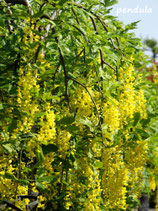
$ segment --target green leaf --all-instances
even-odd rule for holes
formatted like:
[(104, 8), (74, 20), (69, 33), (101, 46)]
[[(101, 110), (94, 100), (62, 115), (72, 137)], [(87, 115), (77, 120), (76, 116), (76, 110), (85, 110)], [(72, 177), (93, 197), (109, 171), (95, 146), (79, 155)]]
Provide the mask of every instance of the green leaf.
[(36, 187), (40, 190), (44, 192), (48, 189), (41, 183), (40, 182), (36, 182)]
[(145, 131), (141, 129), (136, 129), (136, 132), (140, 135), (143, 140), (144, 140), (150, 137), (150, 135)]
[(14, 175), (9, 173), (6, 173), (2, 176), (5, 178), (13, 180), (18, 182), (22, 184), (28, 185), (29, 183), (30, 182), (26, 179), (17, 179)]
[(47, 19), (48, 22), (52, 24), (52, 27), (55, 27), (56, 24), (54, 23), (55, 22), (50, 19)]
[(40, 117), (45, 115), (47, 113), (45, 112), (37, 112), (39, 113), (35, 113), (35, 117)]
[(18, 179), (18, 182), (25, 185), (29, 185), (31, 183), (26, 179)]
[(3, 177), (8, 179), (15, 180), (17, 181), (18, 179), (12, 174), (6, 172)]
[(139, 122), (144, 126), (146, 126), (148, 124), (150, 124), (148, 123), (152, 120), (149, 118), (147, 119), (143, 119)]
[(58, 148), (56, 145), (52, 144), (49, 144), (47, 145), (42, 145), (42, 150), (44, 155), (49, 153), (51, 152), (55, 152), (59, 149)]
[(104, 0), (104, 5), (107, 7), (111, 6), (118, 3), (120, 2), (117, 0)]
[(12, 153), (13, 149), (12, 150), (11, 144), (2, 144), (3, 148), (6, 150), (10, 153)]
[(125, 26), (125, 31), (131, 30), (137, 28), (137, 24), (141, 21), (135, 21), (137, 22), (133, 22)]
[(72, 134), (78, 133), (80, 129), (78, 126), (72, 125), (70, 125), (65, 128), (65, 129), (71, 133)]
[(70, 184), (65, 181), (63, 181), (63, 185), (64, 183), (66, 186), (70, 186), (68, 185)]
[(42, 177), (37, 180), (39, 182), (43, 182), (52, 184), (57, 181), (59, 177), (57, 176), (44, 176), (46, 177)]
[(87, 118), (83, 119), (80, 119), (80, 123), (89, 127), (90, 131), (93, 132), (94, 131), (94, 127), (91, 121)]
[(97, 162), (95, 162), (94, 165), (96, 169), (102, 168), (103, 167), (103, 163), (99, 161)]
[(44, 10), (40, 10), (40, 11), (36, 13), (31, 17), (34, 18), (39, 18), (44, 14)]
[(135, 127), (139, 121), (140, 120), (140, 116), (141, 116), (139, 112), (136, 112), (134, 115), (134, 119), (133, 126)]
[(64, 117), (57, 122), (57, 124), (67, 125), (71, 125), (75, 120), (76, 119), (72, 116), (66, 116)]
[(0, 110), (3, 110), (3, 105), (4, 104), (0, 103)]
[(37, 161), (38, 163), (42, 163), (43, 162), (45, 158), (43, 152), (42, 147), (39, 148), (41, 149), (37, 151), (36, 154)]

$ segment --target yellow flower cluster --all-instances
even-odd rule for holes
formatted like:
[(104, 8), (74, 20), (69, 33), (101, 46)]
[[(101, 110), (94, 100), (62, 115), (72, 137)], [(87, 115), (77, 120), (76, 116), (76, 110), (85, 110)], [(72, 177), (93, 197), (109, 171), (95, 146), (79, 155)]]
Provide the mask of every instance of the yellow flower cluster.
[[(21, 65), (18, 72), (17, 93), (16, 103), (18, 110), (21, 116), (17, 117), (16, 115), (17, 123), (16, 129), (14, 129), (12, 133), (6, 133), (8, 137), (8, 141), (10, 138), (16, 145), (18, 149), (22, 144), (25, 149), (25, 154), (28, 160), (28, 164), (26, 161), (24, 163), (23, 157), (19, 158), (19, 154), (10, 156), (9, 157), (2, 152), (0, 147), (1, 160), (0, 173), (2, 176), (0, 178), (0, 188), (1, 200), (10, 200), (15, 199), (17, 195), (27, 195), (31, 185), (22, 185), (17, 179), (23, 180), (27, 178), (24, 171), (27, 168), (33, 168), (29, 165), (32, 165), (37, 152), (40, 150), (40, 145), (43, 144), (47, 145), (54, 142), (56, 134), (55, 125), (55, 116), (52, 105), (50, 103), (46, 102), (40, 105), (38, 95), (40, 91), (40, 87), (38, 83), (39, 78), (39, 71), (32, 65), (33, 56), (37, 49), (37, 46), (31, 49), (29, 45), (31, 42), (38, 41), (39, 37), (33, 34), (34, 26), (33, 24), (31, 29), (28, 25), (24, 30), (24, 40), (25, 46), (22, 46), (26, 54), (22, 58)], [(53, 152), (48, 154), (42, 164), (45, 171), (47, 175), (51, 175), (53, 173), (53, 169), (51, 163), (53, 162), (54, 154)], [(38, 208), (45, 209), (46, 198), (42, 196), (39, 196), (40, 200)], [(15, 204), (23, 210), (26, 210), (25, 206), (29, 201), (27, 200), (15, 202), (17, 203)], [(18, 178), (14, 180), (7, 178), (3, 177), (6, 173), (14, 177), (14, 175)], [(38, 192), (34, 185), (32, 183), (32, 191)], [(12, 106), (14, 102), (10, 99), (9, 98), (9, 102)], [(26, 57), (30, 63), (26, 64), (25, 61)], [(8, 112), (11, 117), (12, 108)], [(39, 113), (44, 113), (40, 118), (38, 115)], [(7, 139), (1, 136), (2, 141)], [(18, 167), (14, 165), (17, 163), (18, 161)], [(12, 113), (12, 119), (14, 116)], [(34, 179), (31, 175), (31, 179)], [(25, 142), (22, 141), (25, 139)]]
[[(5, 178), (4, 179), (2, 175), (0, 178), (0, 187), (1, 199), (7, 199), (11, 197), (12, 197), (12, 193), (16, 191), (16, 184), (11, 181), (10, 179)], [(3, 175), (6, 173), (6, 172), (11, 174), (14, 170), (13, 166), (12, 165), (12, 158), (7, 159), (9, 158), (3, 154), (1, 154), (0, 169), (0, 174)]]
[(59, 147), (58, 153), (59, 151), (59, 156), (63, 159), (65, 159), (69, 149), (70, 144), (69, 144), (71, 136), (71, 134), (69, 132), (65, 131), (58, 131), (57, 143), (58, 149)]
[(156, 189), (156, 184), (155, 177), (151, 177), (150, 175), (149, 180), (150, 190), (155, 191)]
[[(26, 185), (19, 184), (16, 180), (12, 180), (8, 178), (3, 177), (3, 175), (5, 176), (6, 174), (10, 175), (14, 175), (14, 172), (18, 170), (17, 169), (13, 164), (12, 159), (13, 161), (13, 157), (8, 158), (8, 157), (3, 154), (2, 156), (1, 154), (1, 161), (3, 162), (0, 162), (0, 176), (1, 174), (0, 181), (0, 188), (1, 200), (6, 200), (10, 201), (15, 199), (17, 195), (27, 195), (28, 193), (28, 186)], [(30, 203), (29, 202), (29, 200), (27, 199), (23, 201), (17, 201), (15, 205), (19, 207), (23, 210), (26, 210), (26, 204)]]
[[(46, 110), (46, 115), (41, 117), (40, 120), (41, 124), (42, 122), (43, 124), (40, 129), (39, 132), (39, 134), (37, 136), (37, 140), (43, 143), (44, 144), (54, 143), (53, 142), (53, 141), (55, 137), (56, 133), (55, 126), (55, 116), (54, 111), (53, 111), (51, 106), (49, 105), (51, 104), (47, 104), (45, 108)], [(45, 117), (45, 121), (44, 119)]]
[(87, 190), (87, 197), (84, 204), (85, 211), (98, 211), (100, 210), (101, 198), (101, 180), (99, 178), (99, 171), (98, 173), (97, 171), (95, 176), (94, 171), (92, 175), (91, 173), (88, 183), (89, 182)]
[(119, 130), (120, 128), (120, 113), (118, 105), (119, 105), (118, 101), (116, 99), (113, 99), (109, 100), (106, 104), (105, 102), (103, 110), (104, 116), (104, 121), (107, 126), (109, 131), (113, 133), (115, 129), (116, 130)]
[(32, 91), (35, 90), (37, 91), (35, 92), (39, 92), (40, 87), (37, 84), (37, 78), (38, 76), (37, 71), (33, 71), (32, 69), (25, 67), (25, 69), (21, 68), (20, 67), (19, 75), (19, 79), (17, 87), (18, 94), (17, 95), (17, 104), (19, 108), (19, 111), (24, 114), (21, 120), (18, 122), (17, 127), (14, 132), (12, 136), (14, 138), (16, 137), (19, 132), (24, 132), (22, 133), (27, 134), (31, 129), (34, 124), (34, 114), (39, 111), (38, 105), (37, 102), (37, 98), (36, 98), (32, 95)]
[[(76, 97), (75, 99), (73, 95), (73, 102), (74, 109), (78, 110), (77, 111), (77, 116), (78, 118), (82, 117), (86, 117), (90, 116), (92, 112), (93, 104), (91, 99), (88, 93), (85, 89), (81, 88), (83, 89), (78, 89), (77, 92), (77, 99)], [(90, 90), (91, 92), (91, 89)]]
[(107, 208), (119, 210), (120, 209), (126, 210), (126, 195), (127, 191), (126, 189), (128, 178), (128, 170), (125, 165), (122, 159), (122, 152), (120, 147), (111, 147), (109, 143), (107, 142), (106, 141), (107, 147), (108, 148), (104, 148), (102, 157), (103, 161), (103, 166), (104, 172), (102, 178), (102, 182), (104, 199), (104, 203), (105, 209), (109, 209)]
[[(136, 112), (139, 112), (141, 117), (139, 118), (146, 118), (146, 112), (144, 95), (143, 90), (136, 90), (136, 78), (134, 69), (132, 65), (131, 65), (120, 68), (119, 73), (120, 86), (117, 90), (118, 93), (116, 98), (108, 97), (107, 101), (104, 105), (103, 109), (104, 123), (104, 129), (103, 127), (104, 134), (109, 134), (105, 142), (105, 146), (103, 149), (103, 153), (102, 158), (104, 169), (104, 173), (102, 177), (103, 189), (105, 205), (106, 208), (114, 209), (118, 210), (127, 208), (126, 202), (127, 188), (128, 184), (128, 194), (135, 194), (135, 196), (138, 196), (140, 190), (143, 173), (143, 168), (145, 164), (146, 160), (147, 150), (147, 142), (143, 140), (138, 141), (131, 141), (136, 143), (131, 143), (130, 134), (130, 129), (127, 129), (127, 125), (132, 123)], [(114, 134), (118, 133), (121, 129), (125, 129), (124, 130), (118, 144), (114, 144)]]
[(106, 103), (105, 102), (103, 110), (104, 116), (104, 121), (106, 124), (110, 132), (114, 133), (114, 130), (118, 130), (123, 127), (124, 124), (126, 124), (128, 119), (132, 119), (134, 117), (134, 113), (139, 112), (140, 112), (141, 116), (141, 118), (146, 118), (146, 110), (145, 105), (146, 101), (144, 98), (144, 94), (143, 90), (136, 91), (135, 87), (134, 79), (135, 81), (135, 74), (134, 69), (132, 65), (129, 66), (124, 69), (120, 68), (120, 79), (118, 79), (122, 81), (122, 84), (120, 88), (120, 94), (118, 94), (118, 100), (114, 99), (115, 98), (109, 99), (108, 99)]
[(128, 182), (129, 186), (131, 189), (131, 194), (133, 193), (137, 196), (139, 196), (140, 192), (140, 189), (143, 176), (143, 169), (146, 162), (147, 150), (147, 142), (145, 141), (136, 141), (135, 145), (132, 147), (126, 147), (125, 150), (124, 154), (125, 156), (125, 161), (126, 167), (129, 171), (129, 177)]

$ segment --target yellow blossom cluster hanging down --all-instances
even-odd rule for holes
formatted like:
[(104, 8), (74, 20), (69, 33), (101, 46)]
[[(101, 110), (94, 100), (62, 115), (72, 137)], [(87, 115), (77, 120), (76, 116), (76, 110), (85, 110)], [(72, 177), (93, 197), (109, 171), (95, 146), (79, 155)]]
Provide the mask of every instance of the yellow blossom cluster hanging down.
[[(56, 135), (55, 124), (55, 115), (52, 107), (49, 102), (45, 102), (42, 106), (39, 105), (38, 96), (40, 89), (38, 82), (40, 80), (38, 70), (30, 64), (26, 64), (22, 61), (18, 72), (17, 93), (17, 98), (10, 99), (10, 103), (14, 105), (16, 100), (16, 104), (18, 111), (21, 115), (20, 117), (14, 116), (11, 117), (17, 119), (16, 124), (16, 128), (10, 134), (8, 133), (6, 134), (4, 129), (4, 133), (7, 138), (16, 144), (19, 144), (14, 146), (19, 147), (20, 151), (15, 157), (13, 155), (9, 157), (4, 155), (0, 171), (2, 175), (14, 175), (18, 178), (13, 181), (9, 179), (1, 177), (0, 191), (1, 195), (1, 199), (6, 199), (10, 200), (18, 195), (27, 195), (30, 188), (34, 192), (38, 192), (35, 185), (33, 182), (29, 185), (25, 180), (26, 176), (26, 171), (28, 164), (24, 161), (22, 159), (23, 148), (26, 148), (26, 156), (30, 159), (29, 164), (32, 165), (34, 161), (35, 156), (40, 150), (40, 145), (42, 144), (49, 145), (47, 144), (52, 143)], [(26, 58), (31, 61), (37, 48), (29, 49), (29, 44), (39, 39), (38, 36), (34, 36), (32, 30), (34, 29), (33, 25), (32, 27), (26, 26), (24, 30), (24, 37), (23, 37), (25, 45), (24, 50), (28, 52), (25, 56), (24, 61)], [(26, 205), (28, 201), (24, 200), (23, 202), (16, 202), (16, 205), (19, 206), (25, 210)], [(46, 171), (50, 172), (48, 167), (47, 169), (49, 158), (46, 157), (42, 159), (46, 160), (44, 164)], [(42, 196), (40, 196), (40, 203), (38, 207), (44, 208), (44, 204), (40, 204), (46, 199)], [(6, 140), (7, 139), (1, 135), (1, 141)], [(21, 162), (17, 165), (18, 158)], [(5, 129), (5, 125), (9, 123), (3, 123)], [(50, 160), (53, 161), (53, 155)], [(14, 154), (14, 151), (10, 149), (13, 154)], [(29, 136), (32, 132), (33, 136)], [(42, 116), (37, 114), (42, 113)], [(18, 171), (17, 175), (14, 174)], [(34, 181), (34, 178), (31, 179)]]
[[(143, 171), (144, 165), (146, 161), (147, 151), (147, 142), (141, 138), (138, 134), (133, 136), (132, 134), (133, 132), (136, 134), (135, 129), (133, 126), (134, 118), (134, 114), (139, 114), (141, 120), (146, 118), (145, 98), (144, 97), (143, 90), (136, 90), (136, 74), (133, 66), (131, 65), (127, 66), (127, 65), (119, 69), (119, 79), (121, 84), (118, 90), (118, 94), (115, 98), (109, 97), (104, 105), (103, 112), (104, 110), (104, 120), (106, 127), (104, 130), (106, 140), (102, 158), (105, 171), (102, 177), (105, 203), (105, 207), (109, 207), (112, 209), (122, 209), (126, 210), (127, 208), (126, 200), (127, 194), (132, 195), (136, 198), (139, 197), (143, 175)], [(120, 137), (115, 140), (115, 137), (120, 135)]]

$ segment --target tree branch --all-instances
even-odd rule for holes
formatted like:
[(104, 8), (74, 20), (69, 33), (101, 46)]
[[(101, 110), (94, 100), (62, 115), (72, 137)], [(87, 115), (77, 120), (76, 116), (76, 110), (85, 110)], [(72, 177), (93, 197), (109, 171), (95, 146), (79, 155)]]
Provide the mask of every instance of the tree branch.
[(27, 2), (28, 4), (27, 0), (5, 0), (6, 3), (17, 4), (21, 4), (27, 6), (28, 6)]
[(115, 71), (116, 72), (115, 68), (114, 68), (106, 62), (103, 60), (103, 64), (107, 65), (109, 67)]
[(98, 124), (100, 127), (101, 132), (102, 136), (103, 143), (104, 145), (104, 135), (103, 134), (101, 121), (99, 111), (98, 111), (96, 103), (93, 97), (86, 86), (80, 82), (73, 78), (69, 76), (68, 75), (68, 79), (69, 79), (75, 82), (83, 87), (84, 87), (84, 88), (88, 93), (95, 107), (97, 113), (98, 119)]
[(78, 18), (74, 9), (73, 7), (72, 10), (72, 11), (78, 24), (80, 25)]
[(61, 64), (61, 63), (60, 61), (55, 71), (52, 79), (53, 79), (53, 85), (55, 80), (56, 74), (57, 72)]
[[(68, 83), (68, 77), (66, 69), (66, 67), (63, 55), (62, 54), (61, 50), (58, 46), (59, 56), (60, 54), (60, 60), (63, 67), (65, 79), (65, 96), (67, 100), (70, 112), (71, 112), (71, 107), (69, 98)], [(58, 39), (59, 38), (55, 37), (56, 42), (58, 43)]]
[[(102, 25), (106, 32), (108, 32), (107, 26), (108, 27), (102, 19), (96, 14), (92, 11), (88, 11), (90, 13), (95, 17), (98, 19), (98, 20)], [(87, 9), (88, 8), (86, 8), (80, 4), (71, 2), (70, 2), (67, 4), (77, 6), (78, 8), (82, 8), (83, 10), (87, 11)], [(116, 49), (116, 48), (112, 39), (111, 37), (110, 40), (114, 49)]]
[(20, 4), (25, 6), (28, 7), (28, 8), (30, 15), (33, 15), (33, 11), (31, 6), (28, 0), (5, 0), (6, 3), (15, 4)]

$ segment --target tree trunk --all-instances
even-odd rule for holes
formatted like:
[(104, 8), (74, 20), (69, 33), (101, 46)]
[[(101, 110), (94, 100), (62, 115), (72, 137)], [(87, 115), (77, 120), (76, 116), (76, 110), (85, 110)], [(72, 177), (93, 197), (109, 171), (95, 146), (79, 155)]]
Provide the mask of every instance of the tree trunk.
[(149, 204), (148, 195), (146, 194), (142, 194), (141, 198), (140, 199), (140, 209), (139, 207), (138, 211), (148, 211), (149, 209)]

